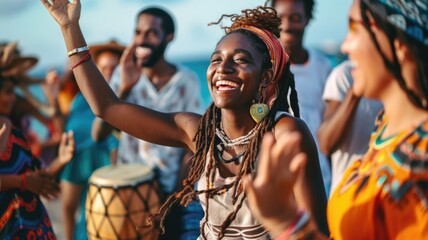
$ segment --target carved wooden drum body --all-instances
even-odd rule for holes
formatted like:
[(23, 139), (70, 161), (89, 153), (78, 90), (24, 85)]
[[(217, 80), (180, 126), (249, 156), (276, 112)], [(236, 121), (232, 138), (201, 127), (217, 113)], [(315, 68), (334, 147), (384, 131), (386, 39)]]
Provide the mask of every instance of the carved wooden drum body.
[(106, 166), (95, 171), (91, 176), (89, 180), (89, 187), (85, 206), (86, 212), (86, 221), (88, 236), (89, 239), (130, 239), (158, 239), (158, 233), (149, 229), (137, 229), (145, 224), (148, 216), (157, 212), (160, 206), (160, 191), (157, 183), (154, 179), (154, 174), (151, 169), (140, 164), (126, 164), (128, 165), (110, 166)]

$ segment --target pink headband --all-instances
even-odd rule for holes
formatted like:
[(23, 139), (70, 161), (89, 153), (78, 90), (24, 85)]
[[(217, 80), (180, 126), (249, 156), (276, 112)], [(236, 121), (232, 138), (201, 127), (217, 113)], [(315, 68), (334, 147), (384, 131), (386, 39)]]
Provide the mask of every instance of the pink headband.
[(289, 58), (278, 38), (269, 31), (252, 26), (242, 26), (237, 29), (244, 29), (252, 32), (258, 36), (266, 45), (269, 51), (270, 56), (274, 75), (273, 76), (272, 81), (263, 83), (261, 83), (264, 88), (264, 102), (271, 108), (278, 95), (278, 87), (277, 82), (283, 78), (285, 67), (289, 59)]

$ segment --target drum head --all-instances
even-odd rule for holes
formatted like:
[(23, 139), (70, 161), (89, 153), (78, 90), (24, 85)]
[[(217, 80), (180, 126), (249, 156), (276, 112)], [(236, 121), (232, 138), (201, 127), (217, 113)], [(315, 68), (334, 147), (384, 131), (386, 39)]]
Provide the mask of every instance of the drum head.
[(89, 180), (90, 183), (101, 186), (113, 186), (117, 187), (124, 186), (135, 185), (139, 183), (151, 180), (154, 178), (154, 172), (148, 167), (141, 164), (126, 164), (122, 165), (112, 166), (107, 166), (100, 168), (93, 172)]

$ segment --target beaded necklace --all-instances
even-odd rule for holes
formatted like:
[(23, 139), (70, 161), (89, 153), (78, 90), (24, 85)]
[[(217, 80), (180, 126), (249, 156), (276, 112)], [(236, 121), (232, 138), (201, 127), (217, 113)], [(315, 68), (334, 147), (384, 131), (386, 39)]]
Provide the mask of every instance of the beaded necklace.
[(217, 152), (218, 157), (225, 163), (229, 163), (234, 162), (237, 164), (241, 163), (246, 150), (243, 151), (237, 155), (229, 159), (226, 159), (223, 157), (225, 148), (232, 149), (237, 146), (240, 147), (248, 145), (250, 141), (256, 134), (258, 129), (259, 129), (260, 125), (258, 124), (250, 131), (245, 135), (231, 140), (227, 135), (224, 130), (223, 125), (221, 120), (218, 129), (216, 126), (216, 131), (215, 133), (219, 141), (216, 145), (218, 151)]

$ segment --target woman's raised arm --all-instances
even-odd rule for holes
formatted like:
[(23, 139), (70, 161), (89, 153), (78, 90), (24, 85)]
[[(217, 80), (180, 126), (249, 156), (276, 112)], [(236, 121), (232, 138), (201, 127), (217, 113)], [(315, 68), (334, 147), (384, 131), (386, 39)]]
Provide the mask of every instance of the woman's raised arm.
[[(79, 25), (79, 21), (81, 10), (81, 4), (79, 0), (74, 0), (70, 2), (67, 0), (41, 0), (45, 7), (60, 26), (70, 58), (71, 65), (79, 87), (89, 104), (94, 114), (102, 118), (113, 126), (144, 140), (158, 144), (178, 147), (182, 147), (194, 150), (194, 146), (192, 140), (197, 130), (197, 127), (200, 116), (195, 114), (185, 113), (167, 114), (158, 112), (122, 101), (115, 94), (105, 80), (90, 57), (89, 53), (85, 48), (87, 45)], [(125, 77), (135, 77), (138, 70), (138, 65), (134, 63), (130, 65), (132, 58), (128, 57), (121, 62)]]

